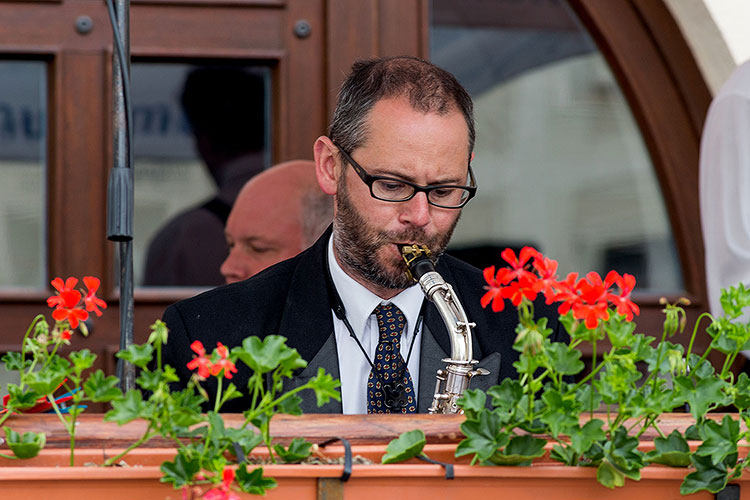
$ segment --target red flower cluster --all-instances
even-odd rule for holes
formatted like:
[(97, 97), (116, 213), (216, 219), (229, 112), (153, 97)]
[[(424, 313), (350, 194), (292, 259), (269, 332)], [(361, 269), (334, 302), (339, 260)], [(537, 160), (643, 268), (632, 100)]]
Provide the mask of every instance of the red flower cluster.
[(218, 376), (223, 371), (224, 377), (230, 380), (237, 371), (233, 362), (228, 359), (229, 353), (228, 348), (219, 342), (215, 351), (218, 356), (218, 360), (214, 361), (209, 357), (206, 356), (206, 351), (203, 344), (197, 340), (192, 343), (190, 347), (197, 355), (191, 361), (187, 363), (187, 368), (191, 370), (198, 369), (198, 375), (203, 378), (210, 376)]
[(223, 472), (221, 485), (206, 492), (203, 498), (206, 500), (240, 500), (242, 498), (231, 490), (231, 485), (235, 477), (235, 473), (233, 469), (225, 468)]
[[(54, 279), (51, 284), (57, 291), (56, 295), (50, 296), (47, 300), (48, 306), (56, 309), (51, 313), (56, 322), (61, 322), (67, 320), (71, 328), (76, 329), (81, 321), (88, 320), (89, 312), (93, 312), (98, 316), (103, 315), (100, 309), (106, 309), (107, 305), (104, 300), (95, 296), (101, 281), (95, 277), (85, 276), (83, 281), (87, 289), (85, 296), (75, 288), (78, 282), (77, 278), (69, 277), (64, 281), (59, 277)], [(61, 333), (63, 340), (70, 339), (71, 332), (66, 329)]]
[[(577, 273), (570, 273), (562, 282), (557, 279), (557, 262), (546, 257), (532, 247), (524, 247), (517, 258), (513, 249), (505, 249), (500, 255), (510, 265), (496, 271), (494, 266), (484, 269), (484, 276), (487, 283), (487, 291), (481, 300), (481, 304), (485, 309), (491, 302), (494, 313), (504, 310), (506, 298), (515, 306), (519, 306), (524, 298), (534, 301), (539, 293), (543, 293), (547, 303), (561, 302), (558, 308), (559, 315), (572, 310), (574, 318), (584, 321), (587, 328), (592, 329), (596, 328), (600, 320), (609, 320), (609, 305), (615, 307), (618, 313), (626, 316), (627, 320), (632, 320), (634, 314), (639, 314), (639, 307), (631, 301), (630, 296), (635, 286), (635, 278), (628, 274), (621, 275), (615, 271), (610, 271), (604, 280), (595, 272), (591, 272), (579, 280)], [(614, 284), (620, 289), (616, 294), (613, 290)]]

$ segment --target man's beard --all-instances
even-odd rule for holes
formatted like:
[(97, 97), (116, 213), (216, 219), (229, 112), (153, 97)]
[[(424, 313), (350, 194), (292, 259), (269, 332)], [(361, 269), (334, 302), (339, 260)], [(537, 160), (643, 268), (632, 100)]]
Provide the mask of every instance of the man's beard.
[(428, 237), (421, 228), (412, 227), (399, 232), (391, 232), (379, 231), (368, 224), (352, 204), (342, 181), (338, 188), (336, 203), (337, 212), (334, 222), (334, 246), (344, 265), (372, 284), (386, 289), (403, 290), (416, 283), (406, 275), (406, 263), (400, 257), (391, 267), (378, 256), (378, 250), (394, 243), (415, 243), (428, 246), (432, 254), (431, 258), (435, 263), (443, 253), (450, 239), (459, 216), (445, 233)]

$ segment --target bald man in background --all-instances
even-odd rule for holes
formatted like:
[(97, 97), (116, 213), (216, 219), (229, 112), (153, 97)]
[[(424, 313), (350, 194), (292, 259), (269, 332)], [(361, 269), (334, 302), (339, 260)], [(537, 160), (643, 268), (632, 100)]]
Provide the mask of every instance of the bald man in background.
[(331, 222), (333, 213), (332, 197), (322, 191), (317, 183), (314, 161), (295, 160), (279, 164), (255, 176), (244, 185), (235, 202), (227, 221), (225, 232), (229, 253), (220, 270), (228, 284), (246, 279), (274, 264), (294, 256), (314, 243)]

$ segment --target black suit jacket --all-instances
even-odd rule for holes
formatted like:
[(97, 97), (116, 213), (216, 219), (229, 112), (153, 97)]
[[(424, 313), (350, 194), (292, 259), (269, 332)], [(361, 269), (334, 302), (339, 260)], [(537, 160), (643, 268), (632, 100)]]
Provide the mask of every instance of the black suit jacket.
[[(282, 262), (245, 281), (216, 288), (168, 307), (163, 318), (170, 330), (169, 339), (164, 351), (164, 361), (175, 368), (184, 384), (192, 375), (185, 365), (194, 357), (189, 345), (195, 340), (200, 340), (209, 352), (220, 342), (230, 347), (238, 345), (248, 336), (282, 335), (288, 339), (286, 344), (297, 349), (309, 365), (286, 384), (287, 389), (303, 384), (322, 367), (336, 378), (340, 378), (332, 315), (325, 275), (325, 262), (330, 228), (314, 245), (294, 258)], [(508, 377), (517, 377), (512, 363), (518, 359), (518, 353), (512, 349), (518, 317), (516, 309), (508, 302), (504, 311), (497, 313), (479, 306), (485, 283), (481, 271), (445, 254), (437, 264), (437, 271), (456, 291), (470, 321), (477, 323), (473, 333), (474, 358), (480, 360), (479, 366), (489, 370), (491, 375), (474, 377), (469, 387), (486, 389)], [(421, 338), (421, 352), (419, 380), (418, 411), (425, 412), (432, 402), (436, 371), (446, 366), (441, 360), (450, 356), (450, 341), (443, 321), (434, 305), (430, 302), (426, 307)], [(341, 413), (341, 402), (333, 401), (318, 409), (312, 391), (302, 391), (304, 412)], [(538, 299), (535, 306), (536, 316), (548, 316), (557, 341), (564, 335), (564, 329), (559, 327), (555, 311)], [(232, 380), (241, 392), (246, 393), (249, 369), (242, 364)], [(230, 400), (222, 411), (241, 412), (248, 408), (248, 398)], [(213, 379), (204, 384), (212, 396), (216, 387)]]

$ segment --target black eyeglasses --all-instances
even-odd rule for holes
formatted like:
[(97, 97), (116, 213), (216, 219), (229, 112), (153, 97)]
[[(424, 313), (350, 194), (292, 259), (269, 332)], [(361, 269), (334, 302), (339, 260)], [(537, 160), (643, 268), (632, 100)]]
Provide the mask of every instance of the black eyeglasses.
[(469, 162), (468, 171), (470, 178), (470, 186), (454, 185), (440, 185), (422, 186), (408, 181), (386, 176), (374, 176), (369, 174), (343, 149), (336, 145), (336, 146), (364, 183), (368, 185), (372, 197), (379, 200), (391, 202), (401, 202), (410, 200), (419, 192), (424, 192), (430, 204), (438, 207), (452, 209), (463, 208), (476, 193), (477, 188), (475, 178)]

